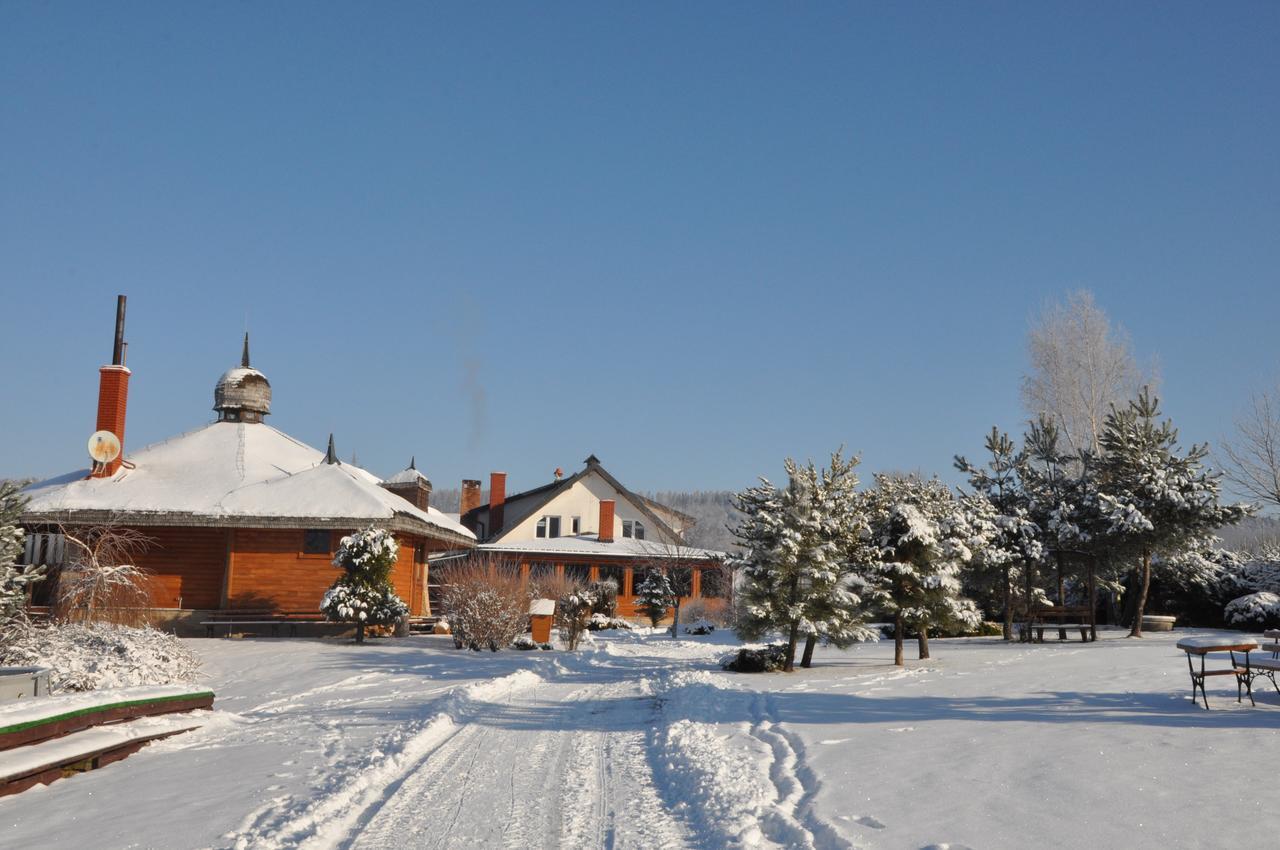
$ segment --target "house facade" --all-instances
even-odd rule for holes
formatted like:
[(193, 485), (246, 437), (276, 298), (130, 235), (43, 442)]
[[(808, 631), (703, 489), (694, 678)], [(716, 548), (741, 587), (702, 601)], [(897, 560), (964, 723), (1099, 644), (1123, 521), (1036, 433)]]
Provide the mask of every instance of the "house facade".
[(665, 570), (684, 601), (707, 600), (710, 605), (725, 604), (730, 587), (723, 566), (723, 553), (683, 545), (684, 535), (693, 525), (693, 518), (628, 490), (591, 455), (580, 472), (531, 489), (507, 495), (505, 472), (491, 473), (488, 503), (482, 505), (480, 480), (463, 481), (461, 521), (481, 541), (477, 549), (507, 562), (529, 580), (553, 573), (586, 581), (613, 580), (619, 587), (619, 615), (636, 617), (636, 591), (648, 570)]
[[(393, 531), (401, 547), (392, 578), (395, 589), (415, 616), (429, 615), (428, 556), (437, 551), (473, 548), (476, 535), (428, 504), (432, 485), (413, 465), (386, 483), (359, 467), (338, 461), (331, 436), (327, 452), (318, 450), (264, 423), (270, 413), (271, 387), (265, 375), (250, 365), (247, 334), (240, 365), (224, 373), (214, 388), (215, 421), (175, 437), (29, 487), (22, 523), (28, 535), (25, 562), (57, 564), (67, 556), (66, 532), (105, 525), (135, 530), (148, 541), (135, 563), (150, 573), (152, 602), (160, 616), (177, 624), (198, 622), (207, 613), (236, 610), (317, 612), (324, 593), (340, 573), (330, 562), (342, 536), (373, 524)], [(115, 362), (101, 369), (97, 427), (124, 446), (129, 371), (123, 361), (119, 318)]]

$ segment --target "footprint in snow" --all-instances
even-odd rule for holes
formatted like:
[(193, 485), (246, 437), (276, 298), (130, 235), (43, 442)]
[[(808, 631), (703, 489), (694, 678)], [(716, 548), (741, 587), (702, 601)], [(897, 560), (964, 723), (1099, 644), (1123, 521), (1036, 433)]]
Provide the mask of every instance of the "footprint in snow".
[(839, 819), (852, 822), (873, 829), (882, 829), (886, 828), (886, 824), (874, 817), (870, 816), (860, 816), (838, 815)]

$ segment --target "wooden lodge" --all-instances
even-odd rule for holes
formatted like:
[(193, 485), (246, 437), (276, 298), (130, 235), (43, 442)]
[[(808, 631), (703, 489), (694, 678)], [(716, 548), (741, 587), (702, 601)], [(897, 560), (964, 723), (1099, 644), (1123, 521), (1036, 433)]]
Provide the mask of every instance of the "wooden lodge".
[(97, 429), (115, 437), (121, 449), (116, 457), (29, 487), (22, 522), (28, 536), (25, 562), (57, 564), (68, 556), (65, 535), (95, 525), (134, 529), (147, 539), (135, 563), (150, 573), (152, 602), (159, 617), (188, 632), (210, 612), (247, 611), (317, 613), (323, 594), (339, 574), (330, 561), (342, 535), (373, 524), (393, 530), (401, 546), (393, 574), (394, 588), (415, 616), (429, 615), (428, 557), (431, 553), (475, 547), (475, 534), (429, 505), (431, 484), (413, 465), (385, 482), (361, 468), (338, 461), (330, 435), (328, 452), (320, 451), (264, 423), (270, 411), (271, 387), (264, 374), (250, 365), (247, 334), (240, 365), (224, 373), (214, 388), (214, 422), (132, 453), (123, 452), (129, 372), (122, 359), (123, 309), (119, 311), (114, 362), (101, 368)]

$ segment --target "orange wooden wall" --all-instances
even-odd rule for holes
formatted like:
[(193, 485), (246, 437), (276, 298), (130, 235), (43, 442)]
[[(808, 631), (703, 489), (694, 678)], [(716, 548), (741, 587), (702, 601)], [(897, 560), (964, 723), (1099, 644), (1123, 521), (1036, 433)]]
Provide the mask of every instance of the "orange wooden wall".
[[(150, 527), (136, 529), (153, 541), (137, 563), (151, 573), (154, 605), (164, 608), (207, 609), (225, 608), (316, 611), (325, 591), (341, 573), (332, 563), (332, 554), (304, 554), (302, 529), (247, 529)], [(426, 564), (414, 564), (415, 547), (423, 538), (398, 535), (401, 550), (391, 578), (396, 592), (410, 606), (412, 615), (426, 614)], [(330, 549), (335, 549), (344, 532), (334, 531)], [(428, 540), (428, 548), (444, 548), (443, 544)]]

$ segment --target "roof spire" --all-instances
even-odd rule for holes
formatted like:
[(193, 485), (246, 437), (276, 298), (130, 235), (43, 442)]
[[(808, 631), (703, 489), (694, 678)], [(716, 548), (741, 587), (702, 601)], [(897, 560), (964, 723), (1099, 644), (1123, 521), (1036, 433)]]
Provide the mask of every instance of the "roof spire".
[(341, 463), (336, 454), (333, 433), (329, 435), (328, 447), (325, 460), (325, 464), (336, 465), (340, 465)]
[(408, 469), (412, 469), (416, 470), (416, 456), (411, 456), (411, 461)]
[(246, 331), (244, 337), (241, 367), (244, 368), (251, 368), (250, 363), (249, 336), (248, 330)]

